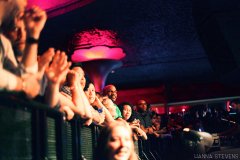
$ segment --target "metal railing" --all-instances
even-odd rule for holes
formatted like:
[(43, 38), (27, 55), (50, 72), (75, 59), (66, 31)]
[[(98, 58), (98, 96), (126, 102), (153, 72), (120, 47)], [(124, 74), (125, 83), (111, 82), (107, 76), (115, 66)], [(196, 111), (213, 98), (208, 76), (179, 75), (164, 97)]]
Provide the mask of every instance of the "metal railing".
[(9, 160), (7, 159), (22, 160), (42, 160), (46, 159), (57, 160), (78, 160), (84, 157), (89, 160), (93, 159), (95, 144), (95, 130), (95, 126), (86, 127), (82, 125), (81, 119), (77, 117), (70, 121), (64, 121), (64, 115), (60, 112), (36, 101), (30, 100), (25, 97), (23, 93), (6, 92), (2, 91), (0, 95), (0, 159)]

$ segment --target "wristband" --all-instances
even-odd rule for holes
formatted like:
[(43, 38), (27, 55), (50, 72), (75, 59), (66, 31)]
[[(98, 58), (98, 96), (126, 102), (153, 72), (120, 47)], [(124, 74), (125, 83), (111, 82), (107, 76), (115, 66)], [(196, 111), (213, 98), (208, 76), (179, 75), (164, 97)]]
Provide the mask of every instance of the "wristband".
[(39, 39), (36, 39), (32, 37), (28, 37), (26, 41), (28, 44), (38, 44), (39, 43)]
[(103, 108), (101, 108), (97, 110), (99, 111), (97, 112), (102, 113), (103, 112)]

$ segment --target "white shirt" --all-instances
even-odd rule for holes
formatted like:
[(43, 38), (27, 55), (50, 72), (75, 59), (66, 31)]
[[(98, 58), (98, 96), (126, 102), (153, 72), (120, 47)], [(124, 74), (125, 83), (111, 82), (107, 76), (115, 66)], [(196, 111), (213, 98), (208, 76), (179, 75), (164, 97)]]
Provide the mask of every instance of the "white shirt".
[(1, 44), (0, 48), (0, 90), (5, 89), (9, 90), (13, 90), (16, 88), (17, 84), (17, 76), (12, 73), (11, 72), (7, 70), (3, 67), (6, 60), (7, 59), (12, 62), (11, 63), (12, 67), (16, 67), (17, 69), (17, 62), (15, 58), (14, 54), (10, 41), (5, 37), (1, 34), (0, 35), (0, 40)]

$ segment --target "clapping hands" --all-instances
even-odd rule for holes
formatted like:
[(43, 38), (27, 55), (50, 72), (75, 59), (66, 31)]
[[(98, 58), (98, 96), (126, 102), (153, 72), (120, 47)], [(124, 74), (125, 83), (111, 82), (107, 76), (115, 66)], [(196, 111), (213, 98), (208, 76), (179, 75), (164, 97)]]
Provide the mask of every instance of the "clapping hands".
[(65, 53), (58, 50), (59, 51), (56, 51), (55, 55), (54, 55), (52, 63), (48, 66), (46, 68), (45, 72), (48, 79), (50, 83), (55, 84), (59, 84), (64, 81), (65, 81), (65, 78), (69, 70), (69, 68), (71, 64), (72, 63), (67, 61), (67, 57)]

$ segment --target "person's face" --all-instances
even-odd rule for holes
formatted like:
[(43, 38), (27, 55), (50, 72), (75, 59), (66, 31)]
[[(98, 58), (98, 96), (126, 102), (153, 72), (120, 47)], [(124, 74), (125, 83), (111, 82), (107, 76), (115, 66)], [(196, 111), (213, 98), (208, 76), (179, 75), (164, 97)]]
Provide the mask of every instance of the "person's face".
[(80, 83), (83, 89), (85, 87), (86, 83), (85, 74), (81, 67), (74, 67), (73, 70), (77, 72), (80, 76)]
[(23, 52), (24, 49), (26, 44), (25, 41), (26, 43), (26, 33), (24, 21), (23, 16), (24, 18), (24, 13), (22, 12), (20, 13), (19, 13), (17, 17), (15, 19), (15, 26), (4, 34), (7, 36), (7, 37), (11, 42), (14, 48), (18, 49), (19, 51)]
[(95, 87), (94, 86), (92, 83), (90, 83), (88, 88), (86, 92), (85, 90), (85, 93), (91, 105), (94, 101), (95, 101), (96, 97)]
[(4, 20), (3, 21), (13, 20), (16, 16), (16, 14), (20, 12), (24, 12), (25, 9), (27, 5), (27, 0), (6, 0), (3, 2), (4, 1), (0, 1), (4, 3), (3, 5), (1, 2), (0, 7), (1, 5), (1, 10), (0, 12), (2, 12), (4, 13), (1, 13), (1, 17), (0, 18)]
[(109, 138), (108, 145), (107, 143), (108, 153), (108, 159), (115, 160), (128, 160), (130, 156), (131, 152), (133, 149), (133, 143), (131, 137), (131, 135), (128, 129), (127, 129), (123, 126), (115, 126), (112, 131), (112, 133)]
[(147, 109), (147, 105), (146, 101), (142, 100), (139, 100), (137, 104), (137, 108), (141, 111), (145, 112)]
[(128, 120), (130, 117), (132, 113), (132, 110), (130, 106), (128, 105), (124, 105), (123, 108), (123, 114), (122, 112), (123, 118), (124, 120)]
[(157, 115), (154, 115), (152, 118), (152, 123), (155, 124), (159, 124), (161, 120), (161, 117)]
[(116, 101), (117, 97), (117, 91), (115, 87), (115, 86), (112, 85), (108, 88), (107, 92), (107, 96), (114, 102)]
[(156, 124), (157, 118), (157, 117), (158, 116), (154, 115), (151, 120), (152, 120), (153, 125), (155, 122)]

